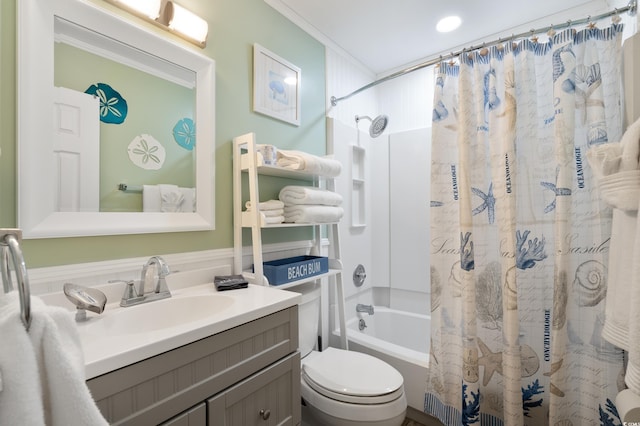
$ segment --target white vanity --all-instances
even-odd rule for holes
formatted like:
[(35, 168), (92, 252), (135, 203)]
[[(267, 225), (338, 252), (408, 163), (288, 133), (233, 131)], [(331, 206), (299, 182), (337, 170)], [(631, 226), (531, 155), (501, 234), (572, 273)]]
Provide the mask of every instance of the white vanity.
[(217, 292), (211, 282), (175, 289), (179, 273), (173, 281), (171, 298), (125, 308), (119, 307), (119, 300), (113, 298), (101, 315), (89, 314), (89, 320), (78, 324), (86, 365), (87, 384), (102, 413), (111, 424), (127, 425), (156, 424), (185, 425), (250, 425), (271, 424), (296, 425), (300, 423), (300, 356), (298, 350), (298, 304), (300, 296), (296, 293), (252, 285), (245, 289)]

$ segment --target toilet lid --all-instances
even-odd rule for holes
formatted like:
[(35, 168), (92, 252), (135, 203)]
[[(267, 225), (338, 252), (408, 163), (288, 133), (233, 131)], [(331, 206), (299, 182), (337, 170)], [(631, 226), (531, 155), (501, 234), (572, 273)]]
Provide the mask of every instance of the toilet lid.
[(375, 357), (362, 353), (333, 348), (328, 348), (324, 351), (317, 353), (310, 359), (304, 361), (302, 365), (302, 375), (306, 382), (315, 390), (329, 397), (347, 402), (374, 403), (382, 403), (397, 399), (403, 392), (403, 377), (395, 368)]

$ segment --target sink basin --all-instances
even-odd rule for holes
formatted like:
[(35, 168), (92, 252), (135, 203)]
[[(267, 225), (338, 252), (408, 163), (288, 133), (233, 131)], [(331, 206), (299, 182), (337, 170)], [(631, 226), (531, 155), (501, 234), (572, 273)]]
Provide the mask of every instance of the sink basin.
[(233, 305), (234, 299), (228, 296), (217, 294), (213, 295), (199, 295), (176, 297), (154, 301), (134, 306), (105, 311), (103, 316), (94, 318), (86, 324), (92, 333), (98, 333), (103, 336), (123, 335), (145, 333), (183, 325), (201, 320), (226, 309)]

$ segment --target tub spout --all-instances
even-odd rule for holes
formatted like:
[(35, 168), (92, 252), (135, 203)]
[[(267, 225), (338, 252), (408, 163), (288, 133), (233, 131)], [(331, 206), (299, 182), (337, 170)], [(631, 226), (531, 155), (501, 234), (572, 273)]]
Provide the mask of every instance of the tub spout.
[(365, 312), (369, 314), (369, 315), (373, 315), (374, 313), (374, 309), (373, 305), (356, 304), (356, 312)]

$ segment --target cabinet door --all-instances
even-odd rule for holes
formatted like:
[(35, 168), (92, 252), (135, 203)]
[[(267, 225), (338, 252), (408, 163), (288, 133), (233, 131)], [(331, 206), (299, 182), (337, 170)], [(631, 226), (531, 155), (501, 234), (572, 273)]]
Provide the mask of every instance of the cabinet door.
[(295, 353), (277, 362), (227, 390), (208, 400), (208, 426), (295, 426), (301, 423), (300, 405), (300, 353)]
[(206, 406), (204, 402), (199, 404), (191, 409), (184, 412), (165, 422), (160, 425), (162, 426), (207, 426), (206, 411)]

